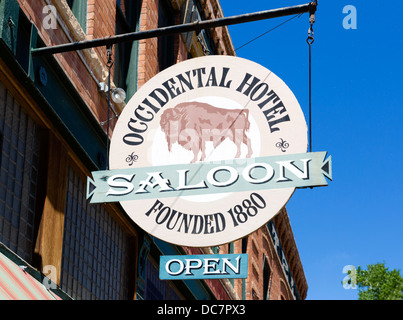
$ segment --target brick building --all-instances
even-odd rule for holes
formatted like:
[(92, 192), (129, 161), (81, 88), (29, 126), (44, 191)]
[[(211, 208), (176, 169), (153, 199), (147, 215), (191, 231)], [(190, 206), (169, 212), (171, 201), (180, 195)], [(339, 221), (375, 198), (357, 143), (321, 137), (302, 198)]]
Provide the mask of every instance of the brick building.
[[(0, 220), (0, 298), (9, 299), (35, 299), (33, 292), (41, 292), (42, 298), (83, 299), (251, 299), (305, 299), (307, 290), (306, 280), (285, 208), (268, 224), (249, 236), (230, 244), (211, 248), (184, 248), (169, 244), (148, 235), (130, 220), (118, 204), (91, 205), (86, 200), (86, 177), (93, 171), (104, 169), (106, 160), (108, 107), (104, 84), (108, 79), (107, 51), (105, 47), (100, 47), (45, 56), (31, 54), (31, 49), (111, 36), (117, 34), (147, 30), (194, 21), (224, 17), (218, 0), (144, 0), (140, 1), (108, 0), (0, 0), (0, 133), (1, 137)], [(227, 28), (209, 30), (149, 39), (115, 45), (112, 49), (113, 66), (111, 70), (112, 88), (119, 87), (126, 91), (126, 102), (143, 84), (160, 71), (180, 61), (208, 54), (236, 55)], [(158, 277), (158, 257), (163, 254), (197, 254), (202, 253), (249, 253), (249, 274), (247, 279), (182, 281), (161, 281)], [(110, 110), (110, 135), (113, 130), (117, 117), (126, 105), (122, 103), (112, 103)], [(13, 272), (20, 277), (18, 293), (8, 283)], [(45, 289), (32, 285), (32, 280), (46, 284)]]

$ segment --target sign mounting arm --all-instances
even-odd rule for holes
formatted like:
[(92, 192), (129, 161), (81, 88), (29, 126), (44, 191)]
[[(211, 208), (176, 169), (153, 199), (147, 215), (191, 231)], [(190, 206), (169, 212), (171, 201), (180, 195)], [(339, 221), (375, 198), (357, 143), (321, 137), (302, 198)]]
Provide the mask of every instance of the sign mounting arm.
[(91, 48), (103, 46), (110, 46), (119, 43), (128, 42), (180, 33), (202, 30), (203, 29), (219, 27), (255, 21), (263, 20), (309, 12), (311, 16), (316, 11), (317, 5), (317, 0), (305, 4), (281, 8), (227, 17), (201, 21), (197, 21), (190, 23), (171, 26), (150, 30), (116, 35), (105, 38), (94, 39), (77, 42), (32, 49), (31, 54), (35, 56), (60, 53)]

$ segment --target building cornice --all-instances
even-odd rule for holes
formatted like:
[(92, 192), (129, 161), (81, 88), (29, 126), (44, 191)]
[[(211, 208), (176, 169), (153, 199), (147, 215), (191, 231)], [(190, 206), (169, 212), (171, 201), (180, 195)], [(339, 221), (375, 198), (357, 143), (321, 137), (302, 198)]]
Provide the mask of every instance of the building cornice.
[(273, 222), (277, 231), (278, 235), (280, 241), (288, 263), (299, 293), (301, 299), (305, 299), (307, 294), (308, 286), (303, 267), (293, 233), (287, 211), (284, 206), (279, 213), (274, 217)]

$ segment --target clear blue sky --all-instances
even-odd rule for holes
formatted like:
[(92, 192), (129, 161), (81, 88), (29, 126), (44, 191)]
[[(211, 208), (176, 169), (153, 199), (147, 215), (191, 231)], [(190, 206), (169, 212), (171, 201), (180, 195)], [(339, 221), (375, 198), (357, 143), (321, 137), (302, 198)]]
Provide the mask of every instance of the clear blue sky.
[[(364, 266), (384, 261), (389, 268), (403, 270), (402, 236), (403, 226), (402, 191), (403, 123), (403, 36), (402, 23), (403, 2), (395, 0), (384, 3), (373, 0), (320, 0), (314, 27), (312, 88), (313, 151), (328, 151), (333, 161), (333, 179), (327, 187), (310, 189), (297, 189), (287, 205), (288, 212), (309, 287), (307, 300), (319, 299), (332, 300), (358, 299), (358, 290), (347, 290), (340, 284), (344, 277), (343, 267), (347, 265)], [(252, 60), (264, 66), (282, 78), (294, 93), (308, 120), (308, 47), (306, 40), (309, 26), (308, 14), (304, 14), (242, 48), (237, 51), (237, 56)], [(306, 3), (310, 1), (220, 0), (225, 16), (230, 16)], [(229, 27), (235, 49), (291, 17), (284, 17), (259, 22), (247, 23)], [(344, 29), (343, 24), (343, 8), (347, 5), (355, 6), (357, 14), (357, 29)]]

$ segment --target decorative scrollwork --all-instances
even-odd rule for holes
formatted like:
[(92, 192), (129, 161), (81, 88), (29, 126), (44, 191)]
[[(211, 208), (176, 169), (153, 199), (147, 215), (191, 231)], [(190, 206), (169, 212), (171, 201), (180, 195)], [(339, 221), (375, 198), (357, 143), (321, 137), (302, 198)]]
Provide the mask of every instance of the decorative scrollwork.
[(131, 166), (132, 166), (134, 162), (136, 162), (138, 159), (139, 158), (138, 155), (136, 155), (133, 151), (128, 157), (127, 155), (126, 162), (128, 162), (130, 167)]
[(285, 142), (281, 137), (280, 139), (281, 141), (277, 143), (276, 142), (276, 147), (280, 149), (281, 149), (282, 152), (286, 152), (286, 150), (289, 146), (289, 144), (286, 140)]

